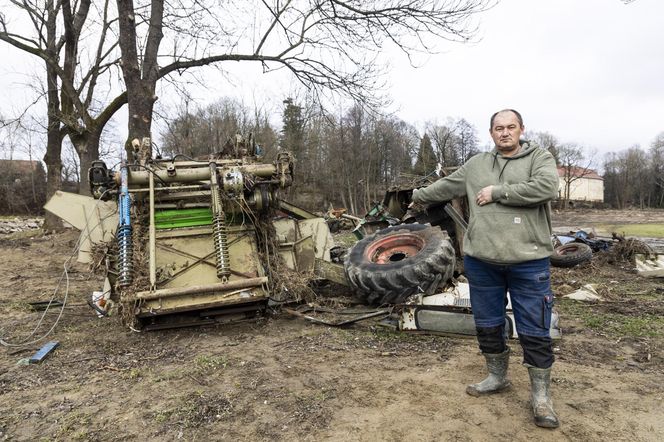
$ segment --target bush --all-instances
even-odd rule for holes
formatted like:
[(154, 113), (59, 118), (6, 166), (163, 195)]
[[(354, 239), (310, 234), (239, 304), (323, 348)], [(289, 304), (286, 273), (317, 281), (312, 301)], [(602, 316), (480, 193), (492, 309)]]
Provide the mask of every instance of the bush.
[(43, 213), (43, 208), (46, 198), (46, 173), (41, 163), (37, 161), (15, 160), (0, 160), (0, 214), (5, 215), (34, 215)]

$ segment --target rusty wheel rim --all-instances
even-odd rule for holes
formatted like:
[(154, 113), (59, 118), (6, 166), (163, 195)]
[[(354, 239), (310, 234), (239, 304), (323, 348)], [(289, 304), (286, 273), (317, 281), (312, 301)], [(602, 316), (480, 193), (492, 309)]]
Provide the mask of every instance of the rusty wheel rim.
[(424, 248), (425, 244), (424, 240), (419, 236), (411, 234), (397, 234), (378, 239), (369, 246), (366, 251), (365, 256), (370, 262), (383, 265), (401, 261), (416, 255)]
[(560, 247), (557, 251), (558, 255), (563, 256), (576, 253), (578, 252), (580, 248), (578, 245), (572, 244), (567, 244), (565, 245)]

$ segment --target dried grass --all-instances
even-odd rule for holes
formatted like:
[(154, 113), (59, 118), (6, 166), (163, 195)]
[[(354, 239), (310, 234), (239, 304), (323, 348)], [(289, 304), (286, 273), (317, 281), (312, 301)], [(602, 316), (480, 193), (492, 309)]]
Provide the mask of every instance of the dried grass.
[(314, 275), (310, 272), (298, 272), (288, 267), (279, 253), (279, 244), (273, 223), (274, 213), (268, 212), (255, 219), (255, 223), (261, 259), (265, 264), (269, 280), (269, 292), (272, 299), (279, 302), (310, 302), (316, 299), (317, 295), (312, 289), (310, 285)]
[(148, 243), (149, 215), (148, 208), (142, 205), (134, 205), (132, 217), (132, 239), (133, 253), (132, 257), (133, 267), (133, 278), (132, 283), (128, 287), (120, 288), (116, 283), (115, 291), (120, 294), (121, 307), (120, 311), (123, 323), (128, 326), (138, 328), (138, 321), (135, 316), (135, 312), (139, 306), (141, 301), (135, 300), (128, 300), (133, 298), (132, 294), (150, 289), (149, 270)]
[(635, 238), (624, 238), (614, 234), (614, 237), (619, 240), (613, 245), (609, 251), (609, 255), (611, 255), (615, 262), (628, 262), (633, 265), (635, 265), (635, 255), (638, 254), (650, 255), (654, 253), (651, 247), (644, 242)]

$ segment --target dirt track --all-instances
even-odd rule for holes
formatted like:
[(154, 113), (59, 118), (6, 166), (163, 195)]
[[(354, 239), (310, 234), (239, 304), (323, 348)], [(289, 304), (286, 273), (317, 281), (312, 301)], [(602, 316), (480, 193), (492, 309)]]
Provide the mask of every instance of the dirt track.
[[(583, 268), (553, 272), (558, 295), (595, 278), (609, 302), (591, 307), (566, 301), (559, 302), (565, 338), (557, 343), (553, 393), (563, 427), (554, 431), (539, 429), (530, 423), (526, 369), (520, 365), (520, 349), (513, 342), (512, 371), (513, 390), (492, 398), (471, 398), (464, 393), (465, 385), (483, 377), (483, 364), (473, 338), (394, 334), (369, 321), (345, 330), (312, 324), (283, 314), (237, 325), (139, 333), (124, 328), (117, 318), (97, 319), (85, 303), (90, 292), (100, 286), (99, 278), (77, 266), (71, 276), (69, 305), (52, 338), (62, 346), (41, 365), (20, 366), (17, 361), (32, 354), (39, 345), (31, 345), (25, 350), (3, 349), (0, 354), (0, 439), (19, 440), (51, 439), (64, 440), (398, 440), (662, 440), (664, 436), (664, 397), (662, 345), (664, 341), (658, 328), (647, 334), (608, 331), (587, 327), (603, 317), (635, 319), (664, 314), (663, 295), (657, 283), (636, 277), (627, 265), (594, 263)], [(72, 249), (77, 234), (70, 232), (63, 235), (0, 242), (0, 253), (7, 258), (0, 279), (0, 308), (4, 336), (25, 337), (39, 316), (25, 307), (25, 302), (49, 298), (68, 252)], [(50, 324), (56, 317), (53, 312), (44, 321)]]

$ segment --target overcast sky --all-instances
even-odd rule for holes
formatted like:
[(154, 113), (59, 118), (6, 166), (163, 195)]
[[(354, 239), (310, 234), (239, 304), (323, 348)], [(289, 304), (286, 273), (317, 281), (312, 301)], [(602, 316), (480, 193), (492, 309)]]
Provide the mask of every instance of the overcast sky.
[(636, 0), (626, 6), (621, 0), (502, 0), (499, 5), (481, 17), (480, 30), (482, 40), (474, 45), (455, 46), (445, 53), (431, 58), (423, 68), (412, 70), (403, 65), (394, 69), (392, 95), (401, 108), (400, 115), (405, 120), (418, 121), (434, 115), (463, 116), (476, 126), (484, 140), (488, 142), (488, 118), (494, 110), (513, 107), (522, 113), (527, 129), (552, 133), (564, 142), (576, 142), (602, 152), (621, 150), (638, 143), (646, 149), (657, 134), (664, 131), (664, 0)]
[[(478, 42), (465, 45), (458, 44), (442, 45), (440, 53), (427, 58), (423, 65), (415, 70), (401, 54), (390, 54), (389, 91), (397, 116), (421, 129), (426, 121), (444, 122), (448, 116), (465, 118), (477, 128), (483, 145), (489, 142), (488, 119), (492, 112), (510, 106), (523, 114), (527, 130), (551, 132), (563, 142), (575, 142), (601, 153), (621, 150), (637, 144), (646, 149), (656, 135), (664, 130), (664, 0), (635, 0), (627, 5), (620, 0), (502, 0), (496, 7), (478, 17), (479, 29)], [(256, 65), (242, 72), (256, 72), (255, 79), (250, 82), (244, 73), (230, 85), (217, 76), (215, 93), (196, 91), (194, 97), (204, 101), (218, 95), (240, 96), (248, 106), (274, 96), (270, 105), (275, 114), (281, 111), (281, 101), (292, 87), (277, 76), (259, 75)], [(22, 84), (31, 81), (22, 76), (23, 71), (38, 72), (40, 65), (26, 63), (16, 57), (16, 52), (1, 44), (0, 55), (5, 62), (0, 69), (0, 86), (7, 96), (0, 106), (0, 113), (10, 113), (10, 100), (24, 100), (28, 93)]]

